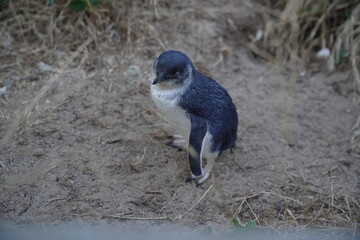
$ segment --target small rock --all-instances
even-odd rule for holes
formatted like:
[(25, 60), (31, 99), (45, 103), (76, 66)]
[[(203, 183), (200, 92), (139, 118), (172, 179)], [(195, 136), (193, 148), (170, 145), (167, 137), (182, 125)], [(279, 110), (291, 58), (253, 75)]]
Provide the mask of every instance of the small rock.
[(9, 34), (8, 34), (5, 39), (1, 42), (1, 45), (6, 48), (6, 47), (10, 47), (8, 46), (12, 45), (13, 41), (13, 37)]
[(331, 54), (330, 49), (326, 48), (322, 48), (321, 50), (316, 53), (316, 57), (319, 58), (328, 58), (330, 55)]
[(165, 137), (169, 134), (167, 132), (161, 129), (160, 129), (156, 131), (151, 134), (154, 139), (162, 139), (167, 138)]
[(148, 113), (144, 113), (143, 116), (143, 120), (144, 118), (145, 122), (149, 123), (149, 124), (153, 122), (155, 118), (154, 114), (150, 113), (146, 112)]
[(303, 78), (307, 76), (307, 71), (305, 70), (303, 70), (299, 72), (299, 77), (302, 77)]
[(62, 57), (66, 54), (64, 52), (60, 50), (56, 50), (55, 53), (56, 59), (59, 60), (62, 58), (64, 58)]
[(123, 136), (122, 138), (126, 141), (130, 141), (135, 142), (139, 139), (139, 135), (135, 132), (129, 131), (131, 132), (129, 132), (124, 135)]
[(142, 74), (140, 68), (136, 65), (130, 65), (126, 70), (124, 73), (124, 75), (129, 76), (141, 76)]
[(42, 71), (51, 71), (53, 70), (53, 66), (52, 66), (41, 61), (37, 63), (37, 67)]
[(7, 91), (7, 87), (6, 86), (1, 88), (0, 89), (0, 96), (6, 95)]
[(103, 57), (102, 60), (104, 66), (111, 67), (114, 65), (114, 60), (115, 60), (114, 56), (105, 56), (107, 57)]
[(264, 34), (264, 32), (260, 29), (258, 29), (254, 38), (253, 41), (257, 42), (257, 41), (261, 40)]

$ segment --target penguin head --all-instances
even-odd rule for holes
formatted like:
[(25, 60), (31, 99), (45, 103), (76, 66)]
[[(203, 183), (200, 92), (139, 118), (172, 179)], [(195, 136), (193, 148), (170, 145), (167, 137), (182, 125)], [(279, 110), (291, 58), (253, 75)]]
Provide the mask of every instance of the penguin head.
[(182, 85), (191, 75), (194, 69), (193, 65), (189, 57), (181, 52), (173, 50), (169, 50), (171, 51), (166, 51), (161, 54), (155, 61), (153, 65), (154, 71), (156, 73), (156, 77), (153, 82), (153, 85), (161, 83), (176, 84)]

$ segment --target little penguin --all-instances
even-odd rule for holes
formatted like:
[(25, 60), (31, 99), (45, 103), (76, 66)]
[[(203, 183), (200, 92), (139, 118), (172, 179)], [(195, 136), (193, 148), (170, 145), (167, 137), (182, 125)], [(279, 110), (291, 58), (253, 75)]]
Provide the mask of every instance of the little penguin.
[(219, 83), (197, 71), (189, 57), (180, 51), (170, 50), (162, 53), (154, 62), (153, 67), (156, 77), (153, 81), (151, 87), (151, 94), (154, 102), (158, 110), (162, 116), (177, 132), (176, 139), (180, 135), (185, 141), (185, 149), (187, 150), (188, 160), (190, 166), (191, 174), (185, 181), (195, 181), (197, 186), (203, 183), (210, 175), (215, 159), (225, 150), (234, 148), (237, 137), (238, 119), (236, 107), (227, 91)]

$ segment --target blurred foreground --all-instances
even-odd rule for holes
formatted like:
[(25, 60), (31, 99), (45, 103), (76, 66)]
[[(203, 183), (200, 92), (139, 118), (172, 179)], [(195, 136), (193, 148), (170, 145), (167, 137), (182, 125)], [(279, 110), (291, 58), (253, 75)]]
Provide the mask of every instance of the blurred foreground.
[(332, 229), (325, 230), (307, 229), (291, 229), (279, 232), (254, 229), (252, 232), (237, 232), (237, 231), (218, 233), (212, 233), (207, 231), (195, 232), (189, 229), (164, 230), (160, 232), (146, 229), (138, 230), (123, 230), (106, 228), (102, 228), (94, 226), (80, 227), (73, 227), (68, 226), (56, 228), (52, 227), (41, 230), (26, 227), (21, 229), (13, 228), (0, 228), (0, 239), (5, 240), (61, 240), (66, 239), (89, 240), (127, 240), (132, 239), (151, 240), (155, 239), (160, 240), (183, 240), (187, 239), (200, 240), (224, 239), (233, 240), (269, 240), (291, 240), (295, 239), (302, 240), (355, 240), (360, 238), (360, 235), (350, 230)]

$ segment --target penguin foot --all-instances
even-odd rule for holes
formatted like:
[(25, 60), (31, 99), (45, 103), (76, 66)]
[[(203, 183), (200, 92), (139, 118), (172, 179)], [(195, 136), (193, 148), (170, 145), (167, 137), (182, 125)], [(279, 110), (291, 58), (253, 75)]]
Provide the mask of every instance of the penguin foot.
[(165, 143), (165, 145), (178, 149), (180, 151), (184, 150), (186, 147), (186, 140), (183, 139), (181, 135), (171, 135), (173, 136), (168, 136), (169, 141)]
[(197, 188), (199, 186), (206, 181), (209, 176), (209, 173), (205, 172), (201, 175), (197, 176), (195, 176), (192, 174), (188, 177), (187, 178), (185, 181), (185, 182), (189, 182), (194, 181), (196, 185)]

